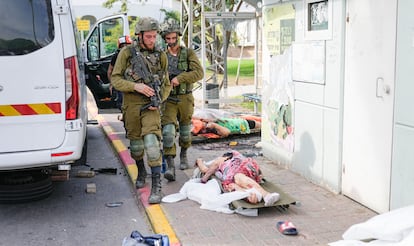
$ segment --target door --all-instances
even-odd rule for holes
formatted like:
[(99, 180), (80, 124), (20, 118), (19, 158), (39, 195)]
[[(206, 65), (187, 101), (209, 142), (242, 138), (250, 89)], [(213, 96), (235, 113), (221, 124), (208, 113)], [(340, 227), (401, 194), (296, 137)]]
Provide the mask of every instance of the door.
[(127, 16), (123, 14), (107, 17), (97, 21), (97, 22), (91, 29), (85, 40), (83, 45), (85, 61), (86, 61), (85, 66), (86, 84), (92, 93), (97, 104), (98, 108), (116, 108), (116, 103), (111, 95), (110, 88), (110, 82), (107, 75), (108, 67), (111, 61), (111, 59), (117, 50), (117, 46), (118, 38), (125, 35), (129, 35), (129, 25)]
[(392, 143), (395, 68), (395, 54), (397, 1), (381, 0), (347, 0), (347, 9), (345, 52), (344, 110), (342, 188), (343, 194), (378, 212), (384, 212), (389, 211)]
[[(1, 71), (0, 86), (0, 153), (25, 152), (36, 150), (52, 149), (61, 146), (65, 139), (65, 80), (64, 53), (62, 47), (62, 37), (59, 16), (52, 11), (57, 7), (50, 1), (0, 1), (0, 15), (9, 17), (3, 18), (0, 24), (0, 62)], [(7, 163), (0, 163), (1, 166)]]

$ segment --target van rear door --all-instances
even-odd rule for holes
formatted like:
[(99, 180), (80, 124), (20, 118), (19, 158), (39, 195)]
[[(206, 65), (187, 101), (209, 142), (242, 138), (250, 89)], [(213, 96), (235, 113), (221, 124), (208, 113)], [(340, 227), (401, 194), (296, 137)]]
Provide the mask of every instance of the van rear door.
[(53, 8), (50, 1), (39, 1), (24, 0), (20, 1), (0, 1), (0, 66), (2, 71), (0, 79), (0, 153), (53, 149), (61, 145), (65, 136), (65, 79), (64, 58), (59, 21), (58, 17)]

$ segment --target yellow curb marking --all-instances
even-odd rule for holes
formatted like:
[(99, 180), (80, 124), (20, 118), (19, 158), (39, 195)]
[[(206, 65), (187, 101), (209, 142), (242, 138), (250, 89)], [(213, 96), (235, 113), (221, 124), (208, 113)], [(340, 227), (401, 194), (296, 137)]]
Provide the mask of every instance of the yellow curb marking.
[(127, 150), (126, 146), (123, 144), (121, 140), (112, 140), (112, 142), (117, 152), (121, 152)]
[[(147, 207), (146, 208), (147, 214), (152, 225), (155, 233), (168, 235), (171, 244), (179, 244), (179, 241), (160, 206), (161, 205), (152, 205)], [(130, 163), (125, 163), (124, 167), (125, 166), (130, 177), (130, 179), (134, 185), (138, 172), (136, 165), (126, 165)], [(116, 150), (120, 152), (119, 150), (125, 150), (126, 148), (122, 141), (118, 140), (112, 140), (111, 142)], [(110, 125), (104, 126), (101, 125), (106, 133), (109, 135), (114, 131)], [(97, 117), (99, 122), (104, 121), (102, 116), (98, 115)]]
[(148, 215), (154, 230), (156, 234), (164, 234), (169, 236), (169, 239), (170, 243), (178, 243), (179, 241), (171, 227), (168, 222), (167, 218), (166, 218), (164, 213), (162, 210), (160, 205), (151, 205), (146, 208), (147, 212)]
[(136, 165), (126, 165), (126, 168), (128, 173), (130, 177), (131, 182), (135, 185), (135, 181), (138, 174), (137, 168)]

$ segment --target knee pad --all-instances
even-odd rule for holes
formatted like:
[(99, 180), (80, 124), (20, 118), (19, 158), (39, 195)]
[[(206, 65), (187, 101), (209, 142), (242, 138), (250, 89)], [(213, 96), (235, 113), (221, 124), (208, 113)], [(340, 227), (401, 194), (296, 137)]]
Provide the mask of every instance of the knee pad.
[(130, 149), (131, 155), (135, 160), (135, 158), (142, 159), (142, 157), (144, 154), (144, 144), (143, 140), (131, 140), (130, 143)]
[(184, 126), (180, 126), (179, 131), (180, 129), (180, 142), (184, 144), (190, 144), (191, 142), (191, 125), (182, 125)]
[(144, 144), (147, 156), (149, 161), (154, 161), (158, 160), (161, 156), (160, 144), (159, 143), (158, 137), (154, 134), (148, 134), (144, 136)]
[(169, 148), (173, 147), (175, 140), (175, 131), (176, 133), (175, 125), (173, 124), (168, 124), (164, 126), (162, 131), (163, 135), (163, 146)]

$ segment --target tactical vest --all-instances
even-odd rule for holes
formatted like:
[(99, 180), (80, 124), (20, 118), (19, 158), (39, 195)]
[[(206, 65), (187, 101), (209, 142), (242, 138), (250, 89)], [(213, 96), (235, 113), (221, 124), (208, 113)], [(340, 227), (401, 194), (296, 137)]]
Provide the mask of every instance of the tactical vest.
[[(171, 55), (168, 51), (167, 53), (168, 61), (168, 69), (170, 77), (170, 81), (171, 80), (175, 77), (183, 72), (188, 71), (189, 71), (188, 54), (188, 49), (184, 47), (180, 47), (180, 52), (178, 56)], [(193, 84), (181, 83), (176, 87), (172, 89), (170, 94), (173, 95), (179, 95), (188, 94), (192, 92), (192, 90)]]
[(161, 54), (159, 50), (150, 51), (142, 49), (139, 51), (137, 51), (136, 47), (131, 46), (131, 61), (130, 59), (131, 64), (131, 68), (124, 71), (130, 75), (127, 77), (132, 77), (133, 82), (141, 82), (147, 84), (151, 84), (153, 81), (153, 74), (157, 74), (162, 82), (163, 72), (161, 66), (160, 58)]

